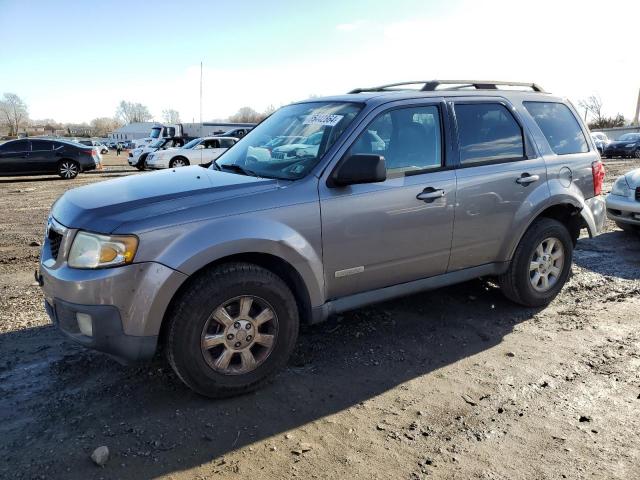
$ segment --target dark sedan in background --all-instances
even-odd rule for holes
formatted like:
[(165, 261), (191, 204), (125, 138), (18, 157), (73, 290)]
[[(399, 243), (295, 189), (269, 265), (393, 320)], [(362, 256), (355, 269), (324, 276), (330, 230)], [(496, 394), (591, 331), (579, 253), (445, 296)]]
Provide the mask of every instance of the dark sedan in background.
[(610, 142), (604, 149), (603, 156), (604, 158), (619, 157), (629, 157), (640, 158), (640, 133), (626, 133), (616, 140)]
[(0, 145), (0, 176), (36, 175), (47, 174), (57, 174), (64, 179), (73, 179), (81, 172), (95, 169), (99, 163), (98, 153), (95, 148), (62, 140), (36, 139), (20, 139), (10, 141)]

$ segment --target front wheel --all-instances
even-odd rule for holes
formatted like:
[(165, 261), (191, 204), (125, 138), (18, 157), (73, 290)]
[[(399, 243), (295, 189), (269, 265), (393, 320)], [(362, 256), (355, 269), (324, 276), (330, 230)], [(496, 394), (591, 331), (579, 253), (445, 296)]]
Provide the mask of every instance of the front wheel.
[(78, 174), (80, 170), (79, 164), (72, 160), (61, 160), (58, 165), (58, 174), (61, 178), (66, 179), (71, 179), (75, 178)]
[(540, 218), (531, 225), (521, 240), (516, 250), (507, 272), (499, 277), (499, 283), (504, 295), (512, 301), (529, 307), (544, 306), (551, 302), (560, 291), (565, 283), (571, 271), (573, 248), (573, 244), (570, 233), (564, 225), (556, 220), (548, 218)]
[(256, 265), (244, 263), (233, 263), (207, 270), (193, 280), (174, 303), (169, 318), (166, 341), (166, 351), (169, 362), (180, 379), (193, 390), (208, 397), (225, 397), (244, 393), (256, 389), (271, 377), (286, 364), (297, 339), (299, 324), (297, 305), (294, 297), (287, 285), (275, 274)]
[(171, 159), (171, 160), (169, 164), (169, 168), (174, 168), (188, 166), (189, 162), (186, 158), (182, 157), (178, 157)]

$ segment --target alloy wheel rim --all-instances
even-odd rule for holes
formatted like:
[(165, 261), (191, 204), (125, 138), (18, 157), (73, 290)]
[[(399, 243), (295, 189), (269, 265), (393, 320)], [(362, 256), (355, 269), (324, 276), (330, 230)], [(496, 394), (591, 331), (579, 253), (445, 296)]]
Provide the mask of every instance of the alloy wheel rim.
[(535, 291), (543, 293), (548, 291), (556, 285), (563, 270), (565, 258), (564, 247), (561, 241), (554, 237), (548, 237), (540, 242), (534, 251), (530, 262), (529, 273), (530, 282)]
[(70, 178), (74, 177), (77, 173), (76, 165), (70, 162), (63, 162), (60, 169), (62, 175), (66, 178)]
[(184, 161), (182, 159), (178, 159), (174, 161), (174, 167), (182, 167), (186, 165)]
[(274, 349), (278, 332), (278, 319), (272, 306), (262, 298), (250, 295), (243, 295), (226, 301), (217, 307), (210, 316), (204, 326), (201, 337), (201, 351), (206, 362), (214, 371), (226, 375), (236, 375), (249, 373), (264, 363)]

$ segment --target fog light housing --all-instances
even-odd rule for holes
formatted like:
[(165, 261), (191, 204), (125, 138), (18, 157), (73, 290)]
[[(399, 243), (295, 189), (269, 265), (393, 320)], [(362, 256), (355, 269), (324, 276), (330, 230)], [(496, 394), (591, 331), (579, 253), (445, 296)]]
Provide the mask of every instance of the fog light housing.
[(92, 318), (89, 314), (76, 312), (76, 318), (80, 332), (84, 335), (92, 337)]

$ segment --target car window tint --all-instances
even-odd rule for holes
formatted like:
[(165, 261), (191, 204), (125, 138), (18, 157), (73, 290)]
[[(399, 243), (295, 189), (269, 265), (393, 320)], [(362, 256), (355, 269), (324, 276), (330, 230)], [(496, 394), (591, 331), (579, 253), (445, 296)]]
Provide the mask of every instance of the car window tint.
[(506, 107), (500, 104), (480, 103), (472, 104), (456, 104), (455, 108), (460, 152), (460, 162), (464, 165), (494, 161), (502, 161), (510, 159), (520, 159), (524, 157), (524, 144), (522, 130)]
[(30, 146), (28, 141), (24, 140), (20, 140), (16, 141), (7, 143), (7, 147), (6, 151), (11, 152), (21, 152), (30, 151)]
[(33, 151), (45, 151), (52, 150), (53, 148), (54, 143), (49, 141), (36, 140), (32, 140), (31, 142)]
[(553, 152), (559, 155), (588, 152), (588, 145), (584, 134), (578, 122), (573, 114), (567, 106), (561, 103), (545, 102), (524, 102), (524, 105), (542, 131), (548, 142)]
[(378, 115), (358, 137), (351, 148), (349, 154), (372, 154), (384, 156), (389, 176), (398, 176), (440, 167), (442, 163), (442, 145), (439, 109), (435, 106), (426, 106), (397, 109)]

